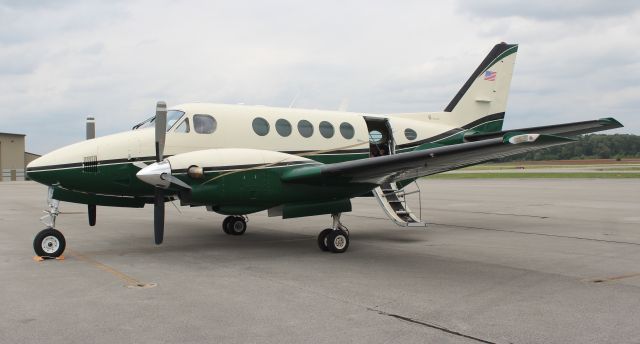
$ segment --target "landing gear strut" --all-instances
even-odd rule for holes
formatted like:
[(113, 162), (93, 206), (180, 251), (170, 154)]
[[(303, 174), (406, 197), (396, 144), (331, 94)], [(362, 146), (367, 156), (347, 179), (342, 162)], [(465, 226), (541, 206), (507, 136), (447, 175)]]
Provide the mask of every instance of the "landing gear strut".
[(233, 235), (243, 235), (247, 229), (247, 225), (248, 219), (244, 216), (229, 216), (224, 219), (222, 226), (223, 230), (226, 234)]
[(318, 236), (318, 246), (323, 251), (330, 251), (334, 253), (343, 253), (348, 249), (349, 243), (349, 231), (340, 221), (341, 213), (337, 214), (332, 214), (333, 224), (331, 228), (324, 229)]
[(51, 198), (51, 190), (50, 192), (48, 202), (49, 209), (44, 211), (48, 215), (45, 215), (40, 219), (47, 227), (35, 236), (33, 244), (34, 250), (37, 256), (44, 258), (56, 258), (61, 256), (65, 249), (66, 245), (66, 241), (63, 234), (54, 228), (56, 219), (59, 214), (59, 201)]

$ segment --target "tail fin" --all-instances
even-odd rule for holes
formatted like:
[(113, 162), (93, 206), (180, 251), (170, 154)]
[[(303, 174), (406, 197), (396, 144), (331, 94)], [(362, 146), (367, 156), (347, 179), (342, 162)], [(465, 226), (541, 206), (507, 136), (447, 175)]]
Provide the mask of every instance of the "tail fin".
[(515, 60), (518, 44), (507, 44), (503, 42), (494, 46), (486, 57), (444, 110), (451, 113), (447, 121), (451, 124), (478, 132), (501, 131), (502, 127)]

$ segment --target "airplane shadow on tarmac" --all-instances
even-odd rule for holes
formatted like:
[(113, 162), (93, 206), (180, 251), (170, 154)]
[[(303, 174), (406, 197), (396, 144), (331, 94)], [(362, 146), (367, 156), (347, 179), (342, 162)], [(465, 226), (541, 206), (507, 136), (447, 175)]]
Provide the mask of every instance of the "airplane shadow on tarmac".
[[(227, 235), (217, 226), (188, 223), (169, 225), (165, 235), (164, 243), (158, 246), (154, 245), (151, 231), (142, 233), (137, 226), (129, 235), (115, 238), (100, 238), (96, 235), (95, 240), (101, 240), (104, 247), (88, 250), (79, 246), (74, 247), (86, 254), (99, 255), (156, 254), (180, 253), (213, 254), (232, 251), (236, 254), (253, 254), (258, 253), (262, 255), (306, 255), (329, 254), (325, 252), (321, 252), (317, 246), (317, 233), (306, 230), (299, 232), (286, 231), (272, 228), (253, 222), (245, 234), (241, 236)], [(351, 228), (351, 244), (349, 250), (345, 255), (363, 251), (360, 243), (376, 244), (381, 243), (406, 244), (425, 242), (429, 242), (429, 233), (422, 229), (403, 229), (390, 224), (387, 229)], [(104, 244), (111, 248), (105, 249)]]

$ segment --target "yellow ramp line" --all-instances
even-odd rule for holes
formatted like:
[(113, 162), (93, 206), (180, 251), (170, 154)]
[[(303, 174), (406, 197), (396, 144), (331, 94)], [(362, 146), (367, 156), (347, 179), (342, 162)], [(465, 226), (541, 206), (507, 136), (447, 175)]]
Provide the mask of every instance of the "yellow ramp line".
[(83, 261), (99, 269), (109, 273), (124, 281), (129, 286), (141, 287), (150, 286), (138, 280), (137, 279), (117, 270), (114, 268), (98, 261), (92, 258), (82, 254), (74, 251), (67, 248), (66, 251), (67, 254), (81, 261)]

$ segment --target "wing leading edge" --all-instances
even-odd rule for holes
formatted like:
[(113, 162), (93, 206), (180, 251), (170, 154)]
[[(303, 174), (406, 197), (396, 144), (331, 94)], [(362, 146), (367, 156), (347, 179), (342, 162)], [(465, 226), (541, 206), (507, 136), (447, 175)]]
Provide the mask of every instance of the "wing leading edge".
[(574, 139), (550, 135), (534, 134), (517, 134), (507, 133), (501, 137), (488, 139), (482, 141), (465, 143), (386, 156), (369, 158), (326, 165), (302, 167), (288, 172), (281, 177), (284, 182), (310, 183), (369, 183), (379, 185), (386, 182), (393, 182), (431, 175), (517, 154), (568, 143), (575, 141)]
[(508, 133), (533, 133), (549, 135), (566, 136), (574, 136), (623, 127), (622, 124), (613, 118), (600, 118), (602, 119), (553, 125), (525, 128), (508, 130), (504, 131), (485, 133), (469, 133), (464, 137), (465, 141), (470, 142), (479, 141), (488, 139), (501, 137)]

